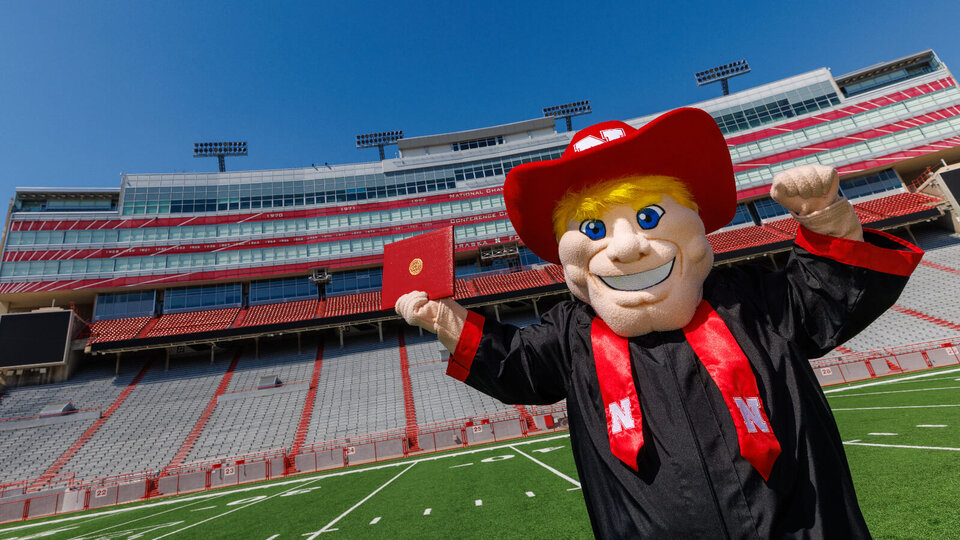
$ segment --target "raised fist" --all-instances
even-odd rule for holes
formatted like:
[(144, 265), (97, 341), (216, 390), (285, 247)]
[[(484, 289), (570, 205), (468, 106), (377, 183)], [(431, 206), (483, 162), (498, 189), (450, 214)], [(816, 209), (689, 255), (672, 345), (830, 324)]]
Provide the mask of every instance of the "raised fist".
[(785, 208), (798, 216), (805, 216), (828, 207), (839, 199), (838, 189), (839, 179), (837, 171), (831, 167), (816, 164), (795, 167), (779, 173), (774, 177), (771, 189), (771, 197)]

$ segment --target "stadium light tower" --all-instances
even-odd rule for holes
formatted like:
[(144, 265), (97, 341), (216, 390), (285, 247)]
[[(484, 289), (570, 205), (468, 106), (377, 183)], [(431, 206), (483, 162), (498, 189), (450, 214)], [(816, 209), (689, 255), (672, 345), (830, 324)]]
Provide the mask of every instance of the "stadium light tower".
[(565, 104), (547, 107), (542, 108), (545, 117), (564, 118), (566, 123), (566, 131), (572, 131), (572, 117), (592, 113), (592, 109), (588, 99)]
[(385, 160), (384, 151), (384, 146), (392, 144), (396, 144), (399, 140), (403, 138), (403, 130), (392, 131), (362, 134), (356, 136), (356, 148), (363, 148), (377, 147), (379, 150), (379, 156), (381, 161)]
[(745, 74), (750, 72), (750, 68), (745, 58), (737, 61), (712, 68), (699, 72), (695, 74), (698, 86), (703, 86), (720, 80), (722, 85), (722, 91), (724, 96), (729, 95), (728, 79), (735, 76)]
[(240, 142), (204, 142), (194, 143), (194, 157), (217, 157), (218, 159), (220, 172), (225, 172), (225, 156), (247, 156), (247, 141)]

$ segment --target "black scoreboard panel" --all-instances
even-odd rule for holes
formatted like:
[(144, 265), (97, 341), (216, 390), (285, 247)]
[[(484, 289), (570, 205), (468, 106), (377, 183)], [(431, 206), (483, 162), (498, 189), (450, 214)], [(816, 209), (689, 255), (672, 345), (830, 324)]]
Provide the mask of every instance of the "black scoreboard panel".
[(946, 187), (951, 193), (956, 200), (960, 201), (960, 169), (952, 169), (954, 170), (947, 171), (940, 174), (942, 180)]
[(72, 311), (68, 310), (9, 314), (0, 315), (0, 367), (21, 366), (40, 364), (63, 363), (70, 338), (69, 334), (71, 325)]

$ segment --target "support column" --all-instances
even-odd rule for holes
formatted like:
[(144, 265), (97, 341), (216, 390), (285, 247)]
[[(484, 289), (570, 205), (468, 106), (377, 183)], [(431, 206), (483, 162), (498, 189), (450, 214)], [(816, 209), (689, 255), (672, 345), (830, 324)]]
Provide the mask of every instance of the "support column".
[(538, 320), (540, 317), (538, 306), (538, 299), (534, 298), (532, 301), (535, 315)]
[(343, 335), (344, 333), (342, 325), (341, 327), (338, 327), (339, 337), (340, 348), (343, 348), (344, 344), (344, 339)]
[(779, 270), (779, 268), (773, 255), (774, 254), (768, 254), (768, 257), (771, 262), (772, 265), (774, 270)]
[(377, 326), (378, 324), (379, 340), (382, 344), (383, 342), (383, 336), (382, 321), (378, 321)]
[(215, 344), (211, 342), (210, 363), (212, 365), (214, 365), (215, 361)]
[(170, 355), (170, 350), (169, 348), (165, 348), (165, 371), (169, 371)]
[(302, 343), (301, 339), (302, 335), (299, 331), (296, 335), (297, 335), (298, 349), (298, 354), (302, 354)]
[(494, 308), (496, 319), (498, 323), (501, 322), (499, 308), (500, 307), (496, 304), (494, 304)]
[(119, 376), (120, 366), (120, 360), (121, 354), (122, 353), (118, 352), (116, 354), (116, 358), (115, 375)]
[(911, 227), (908, 224), (905, 228), (913, 244), (916, 245), (918, 244), (917, 240), (915, 236), (912, 231)]

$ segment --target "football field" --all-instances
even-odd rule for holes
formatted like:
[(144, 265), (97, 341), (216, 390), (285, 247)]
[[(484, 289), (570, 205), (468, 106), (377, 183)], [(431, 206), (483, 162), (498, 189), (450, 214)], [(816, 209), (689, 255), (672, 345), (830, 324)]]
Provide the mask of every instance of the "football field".
[[(279, 539), (332, 537), (357, 538), (590, 538), (591, 534), (567, 435), (562, 433), (501, 443), (218, 490), (0, 526), (0, 539), (25, 538), (238, 538)], [(864, 514), (875, 538), (956, 538), (960, 529), (960, 394), (960, 368), (955, 367), (830, 388), (826, 391), (838, 421)]]

